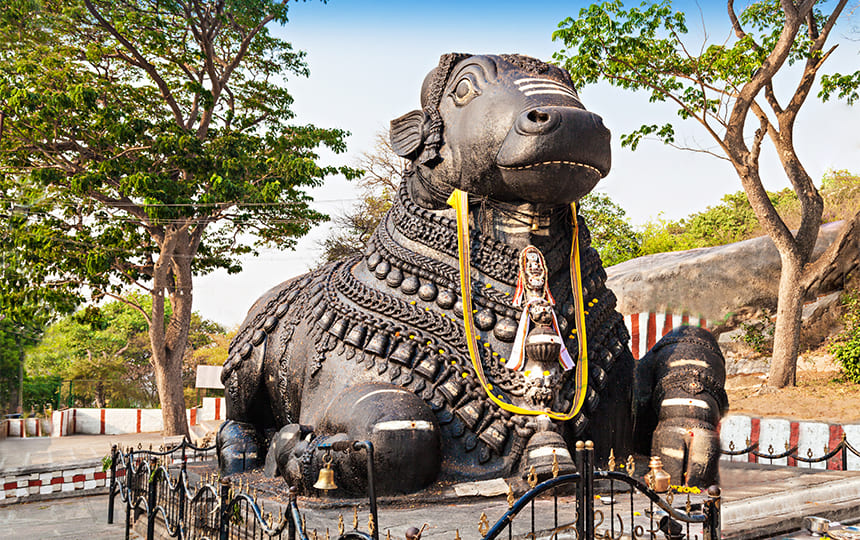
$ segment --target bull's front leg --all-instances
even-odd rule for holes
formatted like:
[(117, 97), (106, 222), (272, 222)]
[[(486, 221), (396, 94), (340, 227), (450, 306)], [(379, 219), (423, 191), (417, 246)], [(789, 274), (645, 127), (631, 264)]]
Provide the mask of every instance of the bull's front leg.
[(334, 472), (335, 480), (341, 493), (360, 495), (367, 493), (367, 454), (356, 452), (328, 451), (320, 445), (345, 441), (370, 441), (374, 448), (376, 491), (380, 494), (410, 493), (424, 488), (437, 479), (441, 464), (441, 435), (435, 415), (421, 399), (409, 390), (394, 385), (377, 383), (363, 383), (348, 388), (333, 399), (318, 425), (312, 427), (295, 424), (285, 426), (274, 438), (266, 458), (266, 471), (268, 475), (280, 474), (290, 485), (299, 486), (306, 492), (311, 492), (320, 470), (329, 464)]
[(636, 425), (635, 440), (642, 445), (639, 450), (661, 458), (673, 484), (704, 487), (719, 482), (718, 463), (720, 452), (720, 441), (717, 429), (720, 419), (729, 407), (725, 389), (725, 361), (712, 334), (706, 330), (694, 327), (679, 327), (662, 338), (638, 363), (636, 377)]

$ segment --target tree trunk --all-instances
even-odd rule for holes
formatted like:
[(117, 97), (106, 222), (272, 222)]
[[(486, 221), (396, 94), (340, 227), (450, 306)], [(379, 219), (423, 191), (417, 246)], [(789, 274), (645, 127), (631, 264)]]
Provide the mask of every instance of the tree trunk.
[(782, 388), (795, 385), (796, 379), (795, 375), (797, 358), (799, 349), (804, 293), (801, 285), (803, 274), (803, 263), (790, 255), (783, 255), (779, 287), (773, 351), (767, 385), (774, 388)]
[[(182, 358), (184, 350), (177, 353), (166, 349), (163, 342), (159, 348), (160, 355), (154, 355), (154, 368), (157, 389), (161, 407), (164, 427), (163, 433), (165, 436), (182, 435), (188, 436), (189, 432), (187, 422), (182, 380)], [(157, 345), (153, 343), (153, 351)], [(160, 356), (160, 361), (155, 357)]]
[(17, 391), (16, 410), (19, 414), (24, 412), (23, 405), (23, 401), (24, 393), (23, 389), (24, 385), (24, 365), (25, 357), (24, 348), (20, 336), (15, 336), (15, 341), (18, 351), (19, 360), (18, 371)]

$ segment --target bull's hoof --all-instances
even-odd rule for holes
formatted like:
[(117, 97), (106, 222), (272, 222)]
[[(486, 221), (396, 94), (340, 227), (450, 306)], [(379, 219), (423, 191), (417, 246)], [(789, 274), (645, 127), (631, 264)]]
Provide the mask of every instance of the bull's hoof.
[(261, 447), (256, 429), (252, 424), (233, 421), (228, 420), (221, 425), (216, 438), (217, 452), (221, 475), (228, 475), (245, 471), (260, 466), (260, 453)]
[(714, 430), (701, 427), (689, 427), (661, 424), (654, 432), (652, 444), (652, 455), (660, 456), (663, 463), (663, 469), (670, 474), (671, 484), (701, 487), (702, 488), (719, 483), (719, 434)]
[(288, 468), (288, 463), (298, 445), (302, 442), (308, 434), (312, 433), (312, 427), (295, 424), (288, 424), (275, 434), (271, 441), (265, 458), (264, 471), (265, 475), (269, 477), (274, 477), (279, 475), (289, 479)]

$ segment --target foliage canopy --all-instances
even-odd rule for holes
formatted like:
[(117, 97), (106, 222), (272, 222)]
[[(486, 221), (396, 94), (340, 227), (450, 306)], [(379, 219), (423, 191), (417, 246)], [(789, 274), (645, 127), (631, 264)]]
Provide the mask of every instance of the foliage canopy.
[[(287, 22), (288, 2), (268, 0), (171, 0), (155, 3), (132, 0), (9, 0), (0, 15), (0, 199), (15, 205), (28, 190), (38, 190), (38, 204), (32, 204), (23, 224), (11, 232), (23, 264), (45, 269), (44, 277), (54, 285), (86, 286), (95, 299), (107, 294), (120, 300), (128, 287), (139, 287), (153, 298), (149, 311), (136, 304), (147, 320), (166, 429), (170, 433), (185, 433), (179, 372), (192, 312), (193, 276), (220, 268), (232, 273), (241, 270), (241, 257), (264, 245), (291, 248), (297, 238), (327, 217), (311, 208), (305, 189), (321, 185), (330, 174), (357, 175), (351, 168), (319, 165), (319, 147), (344, 152), (345, 131), (293, 124), (292, 97), (283, 83), (286, 76), (308, 76), (304, 54), (268, 32), (267, 24)], [(171, 323), (162, 327), (166, 295), (174, 308)], [(253, 236), (253, 246), (239, 240)]]

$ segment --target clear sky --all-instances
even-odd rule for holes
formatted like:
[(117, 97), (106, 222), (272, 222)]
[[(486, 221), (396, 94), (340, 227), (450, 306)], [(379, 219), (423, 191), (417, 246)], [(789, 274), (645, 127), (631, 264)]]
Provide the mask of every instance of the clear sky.
[[(331, 0), (326, 4), (316, 1), (292, 4), (289, 23), (272, 31), (307, 53), (311, 78), (291, 78), (287, 84), (295, 99), (296, 122), (349, 130), (348, 154), (323, 156), (328, 164), (355, 164), (358, 155), (372, 148), (373, 134), (388, 127), (388, 121), (418, 107), (418, 94), (424, 75), (438, 63), (439, 56), (447, 52), (492, 53), (520, 53), (547, 60), (561, 47), (550, 38), (561, 19), (575, 15), (589, 2), (545, 0), (519, 1), (464, 1), (438, 0), (434, 2)], [(661, 124), (676, 119), (673, 106), (648, 103), (647, 98), (600, 84), (579, 91), (587, 108), (601, 115), (613, 134), (613, 164), (611, 173), (597, 186), (625, 209), (634, 225), (659, 216), (674, 220), (718, 203), (723, 195), (743, 188), (729, 163), (703, 154), (680, 151), (646, 140), (635, 153), (621, 148), (617, 137), (645, 123)], [(237, 325), (260, 294), (282, 281), (306, 271), (319, 257), (318, 241), (324, 238), (329, 226), (323, 225), (301, 240), (296, 251), (265, 250), (259, 258), (246, 258), (243, 272), (229, 277), (224, 271), (196, 278), (194, 306), (206, 317), (228, 325)], [(818, 180), (828, 168), (847, 169), (860, 173), (860, 108), (836, 102), (821, 105), (812, 97), (797, 121), (796, 136), (798, 151), (812, 177)], [(704, 35), (720, 43), (730, 36), (724, 1), (675, 1), (676, 7), (686, 11), (693, 44), (701, 44)], [(860, 65), (857, 15), (842, 20), (830, 41), (841, 45), (828, 63), (830, 70), (848, 72)], [(354, 204), (354, 186), (342, 178), (332, 178), (324, 187), (312, 191), (318, 209), (332, 215)], [(715, 143), (692, 123), (679, 123), (679, 142), (710, 149)], [(767, 189), (780, 189), (788, 185), (772, 154), (763, 156), (763, 172)]]

